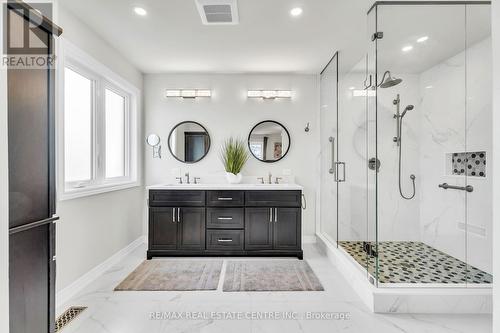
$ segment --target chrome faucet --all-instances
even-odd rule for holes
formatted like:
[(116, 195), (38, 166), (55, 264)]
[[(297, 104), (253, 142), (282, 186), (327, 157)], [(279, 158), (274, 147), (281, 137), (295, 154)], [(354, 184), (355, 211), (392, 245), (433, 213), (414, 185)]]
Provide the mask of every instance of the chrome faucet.
[(261, 184), (265, 184), (264, 179), (264, 177), (258, 177), (257, 179), (259, 180)]
[(280, 180), (282, 180), (282, 177), (276, 177), (275, 180), (275, 184), (280, 184)]
[(272, 176), (271, 172), (269, 172), (268, 177), (268, 183), (271, 184), (272, 184)]
[(200, 180), (200, 177), (194, 177), (194, 184), (198, 184)]
[(190, 184), (190, 176), (188, 171), (186, 174), (185, 172), (186, 182), (188, 184)]
[(176, 177), (176, 181), (177, 179), (179, 184), (183, 184), (183, 180), (182, 177)]

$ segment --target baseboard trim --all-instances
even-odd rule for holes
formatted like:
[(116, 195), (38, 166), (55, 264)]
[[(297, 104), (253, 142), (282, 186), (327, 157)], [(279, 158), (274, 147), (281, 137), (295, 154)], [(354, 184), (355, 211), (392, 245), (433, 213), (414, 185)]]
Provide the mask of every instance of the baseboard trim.
[(83, 275), (65, 288), (56, 293), (56, 308), (60, 308), (78, 293), (117, 263), (123, 259), (138, 247), (146, 242), (146, 236), (141, 236), (128, 245), (124, 248), (120, 250), (100, 264), (95, 267)]
[(317, 240), (316, 235), (309, 235), (305, 236), (302, 236), (302, 240), (303, 244), (313, 244), (317, 242)]

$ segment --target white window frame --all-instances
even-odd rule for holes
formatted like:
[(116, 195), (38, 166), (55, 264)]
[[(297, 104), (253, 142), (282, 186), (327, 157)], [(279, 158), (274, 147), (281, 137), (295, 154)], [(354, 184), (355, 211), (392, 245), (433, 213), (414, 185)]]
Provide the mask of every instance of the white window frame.
[[(118, 182), (124, 182), (129, 180), (131, 167), (130, 150), (131, 144), (130, 135), (133, 130), (131, 127), (130, 114), (130, 94), (124, 90), (107, 81), (104, 80), (102, 90), (103, 94), (102, 99), (102, 120), (101, 124), (105, 127), (102, 130), (103, 142), (100, 155), (102, 157), (101, 161), (102, 167), (101, 169), (102, 173), (100, 176), (104, 184), (112, 184)], [(124, 97), (125, 109), (125, 142), (124, 171), (125, 175), (121, 177), (106, 178), (106, 148), (105, 144), (106, 130), (105, 97), (105, 90), (109, 90), (123, 97)]]
[[(58, 42), (57, 85), (58, 89), (56, 93), (57, 107), (56, 117), (57, 129), (56, 133), (57, 155), (57, 176), (58, 188), (57, 195), (59, 200), (65, 200), (135, 187), (141, 185), (138, 177), (140, 164), (138, 158), (139, 144), (138, 140), (139, 132), (138, 112), (140, 104), (140, 90), (105, 66), (63, 38)], [(64, 80), (66, 67), (84, 76), (92, 81), (93, 98), (92, 105), (92, 125), (91, 162), (92, 168), (90, 181), (76, 182), (65, 182), (65, 171), (64, 116)], [(107, 178), (105, 174), (106, 170), (105, 113), (105, 93), (106, 89), (111, 91), (125, 98), (125, 176), (121, 177)]]

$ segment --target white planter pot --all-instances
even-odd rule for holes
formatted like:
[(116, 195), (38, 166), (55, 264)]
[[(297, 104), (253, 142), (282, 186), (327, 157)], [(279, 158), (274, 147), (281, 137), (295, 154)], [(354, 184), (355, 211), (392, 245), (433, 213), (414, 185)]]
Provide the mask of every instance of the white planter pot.
[(239, 173), (236, 175), (232, 173), (228, 172), (226, 172), (226, 178), (228, 182), (228, 183), (233, 184), (237, 184), (241, 183), (242, 179), (242, 175), (243, 174)]

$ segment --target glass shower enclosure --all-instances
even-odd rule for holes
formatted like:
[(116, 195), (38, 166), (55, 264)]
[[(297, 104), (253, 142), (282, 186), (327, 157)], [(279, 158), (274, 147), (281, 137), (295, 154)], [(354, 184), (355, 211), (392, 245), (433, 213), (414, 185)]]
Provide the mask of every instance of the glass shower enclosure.
[(342, 53), (337, 54), (321, 74), (322, 173), (320, 234), (337, 246), (356, 264), (362, 267), (371, 282), (380, 287), (409, 285), (471, 287), (490, 287), (492, 282), (492, 187), (490, 166), (492, 142), (491, 124), (492, 104), (490, 3), (485, 1), (467, 2), (412, 2), (376, 2), (367, 13), (366, 54), (357, 61), (342, 58)]

